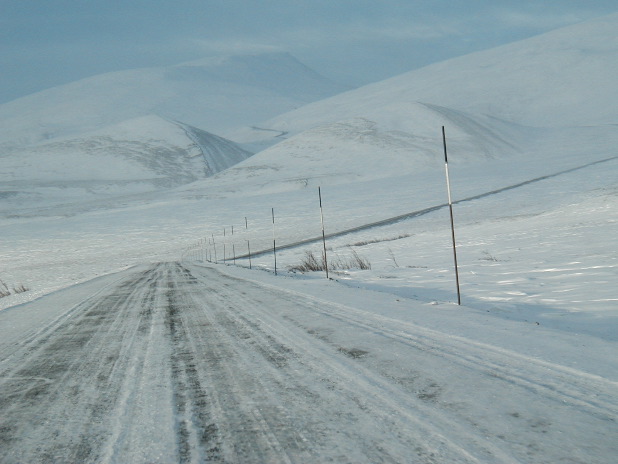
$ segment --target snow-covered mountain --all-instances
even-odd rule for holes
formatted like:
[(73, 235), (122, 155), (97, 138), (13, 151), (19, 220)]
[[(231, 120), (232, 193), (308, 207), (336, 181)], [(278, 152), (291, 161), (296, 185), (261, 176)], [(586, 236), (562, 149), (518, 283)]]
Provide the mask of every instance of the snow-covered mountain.
[(46, 205), (95, 199), (173, 187), (213, 175), (247, 158), (252, 153), (218, 135), (234, 128), (250, 124), (338, 92), (345, 88), (327, 80), (285, 53), (219, 57), (200, 60), (163, 68), (138, 69), (101, 75), (44, 91), (0, 105), (0, 155), (5, 176), (0, 185), (0, 195), (6, 200), (1, 209), (8, 211)]
[(178, 186), (211, 176), (247, 158), (252, 154), (228, 140), (184, 124), (165, 120), (157, 116), (144, 116), (81, 135), (54, 139), (46, 143), (6, 152), (2, 158), (4, 180), (0, 182), (0, 190), (4, 199), (2, 209), (13, 214), (22, 213), (31, 208), (40, 209), (51, 204), (81, 202), (98, 198), (146, 192)]
[(572, 125), (618, 124), (618, 86), (614, 83), (618, 72), (618, 33), (618, 14), (614, 14), (492, 49), (448, 60), (329, 98), (277, 117), (261, 125), (281, 132), (296, 133), (318, 125), (352, 118), (361, 117), (371, 120), (383, 119), (387, 111), (389, 116), (388, 127), (394, 129), (405, 124), (418, 101), (472, 113), (489, 115), (524, 125), (557, 127)]
[[(325, 185), (380, 179), (408, 174), (419, 174), (429, 169), (434, 169), (444, 163), (440, 126), (449, 126), (449, 145), (458, 155), (455, 162), (484, 160), (515, 155), (528, 145), (527, 141), (535, 131), (494, 118), (470, 114), (434, 105), (414, 103), (406, 106), (407, 118), (403, 117), (401, 109), (388, 106), (374, 109), (369, 117), (359, 117), (321, 124), (292, 136), (210, 179), (206, 184), (236, 191), (239, 185), (251, 186), (252, 192), (273, 191), (282, 191), (310, 186)], [(187, 189), (194, 190), (197, 185), (190, 185)]]
[(185, 63), (169, 67), (137, 69), (99, 75), (43, 91), (0, 105), (0, 149), (20, 147), (95, 130), (127, 120), (152, 114), (179, 121), (209, 132), (224, 136), (232, 129), (256, 123), (311, 102), (344, 91), (346, 87), (331, 82), (300, 63), (291, 55), (283, 53), (212, 58)]
[[(609, 123), (618, 106), (615, 94), (601, 83), (611, 82), (616, 73), (600, 52), (615, 42), (614, 28), (600, 26), (618, 22), (617, 14), (493, 50), (463, 57), (317, 102), (258, 125), (261, 135), (271, 130), (282, 142), (214, 175), (167, 191), (113, 201), (97, 195), (99, 209), (54, 222), (50, 215), (66, 215), (67, 209), (53, 207), (47, 212), (32, 211), (2, 220), (7, 268), (20, 270), (21, 250), (27, 250), (31, 243), (48, 240), (47, 235), (30, 227), (33, 214), (46, 215), (46, 225), (53, 224), (68, 249), (79, 243), (89, 247), (90, 237), (131, 236), (112, 257), (107, 250), (90, 248), (83, 252), (108, 268), (135, 262), (143, 257), (176, 258), (189, 239), (211, 237), (221, 244), (224, 229), (248, 219), (251, 242), (257, 249), (272, 244), (271, 206), (285, 219), (277, 222), (278, 242), (287, 243), (320, 234), (315, 226), (317, 185), (325, 186), (327, 232), (352, 228), (441, 205), (445, 200), (441, 126), (446, 126), (454, 201), (461, 201), (456, 213), (470, 263), (482, 264), (485, 251), (496, 257), (497, 237), (502, 236), (513, 256), (538, 245), (553, 219), (560, 218), (562, 228), (541, 241), (551, 244), (568, 243), (570, 252), (558, 257), (545, 250), (540, 268), (565, 269), (580, 261), (594, 267), (603, 247), (616, 250), (611, 220), (615, 218), (617, 189), (615, 161), (618, 132)], [(433, 265), (434, 238), (449, 235), (438, 213), (341, 238), (334, 248), (341, 250), (354, 243), (376, 243), (365, 251), (375, 257), (376, 268), (387, 272), (386, 247), (399, 250), (415, 270), (400, 269), (404, 281), (414, 272), (415, 281), (439, 288), (441, 280), (432, 280), (425, 268), (441, 273), (449, 266), (450, 254), (443, 252), (440, 271)], [(158, 171), (132, 155), (120, 161), (122, 166), (143, 184), (185, 182), (198, 170), (195, 140), (184, 133), (186, 127), (156, 119), (170, 131), (159, 128), (145, 140), (176, 140), (177, 150), (158, 144), (178, 166), (168, 180), (161, 174), (169, 169), (166, 164)], [(506, 291), (519, 292), (518, 282), (529, 284), (531, 294), (553, 295), (550, 285), (544, 290), (527, 273), (523, 257), (519, 268), (503, 271), (522, 276), (503, 285)], [(109, 172), (116, 155), (109, 149), (100, 172), (115, 180), (114, 192), (121, 192), (122, 170)], [(569, 74), (570, 90), (551, 93), (553, 69), (560, 67)], [(565, 56), (578, 55), (595, 70), (595, 86), (587, 87), (591, 70), (565, 66)], [(43, 145), (27, 149), (43, 163), (45, 149), (59, 160), (68, 147)], [(14, 156), (12, 171), (23, 180), (36, 171), (35, 166), (19, 167), (27, 155)], [(586, 97), (579, 120), (568, 110), (582, 91)], [(69, 191), (67, 182), (59, 195), (81, 202), (84, 189)], [(602, 262), (606, 282), (617, 272), (611, 256)], [(17, 183), (6, 186), (3, 195), (17, 202)], [(502, 94), (516, 84), (521, 98), (513, 102)], [(608, 291), (597, 287), (599, 307), (607, 307)], [(557, 127), (534, 127), (535, 120), (550, 118)], [(603, 124), (595, 126), (589, 115), (595, 106)], [(572, 276), (573, 288), (585, 294), (585, 285)], [(20, 282), (28, 272), (13, 271), (10, 280)], [(114, 137), (129, 144), (138, 131), (130, 127), (128, 138)], [(75, 144), (81, 135), (49, 142)], [(516, 123), (504, 118), (519, 111), (522, 116)], [(432, 72), (437, 69), (450, 79), (442, 82)], [(295, 262), (301, 251), (280, 259)], [(518, 54), (522, 57), (518, 67), (510, 64)], [(595, 244), (594, 250), (586, 251), (583, 243)], [(479, 67), (483, 57), (492, 66)], [(39, 255), (31, 260), (48, 260), (48, 256)], [(485, 273), (470, 264), (470, 272)], [(126, 193), (146, 191), (131, 187)], [(52, 278), (42, 274), (32, 280)], [(486, 283), (493, 278), (487, 270)], [(484, 91), (473, 94), (475, 86)], [(584, 42), (589, 52), (581, 52)]]
[(286, 140), (267, 149), (214, 179), (220, 185), (236, 186), (245, 182), (274, 191), (310, 185), (412, 174), (435, 166), (442, 158), (441, 125), (446, 127), (453, 162), (514, 157), (536, 160), (553, 147), (563, 147), (563, 161), (571, 156), (578, 158), (572, 147), (580, 147), (581, 137), (588, 139), (590, 131), (564, 127), (596, 127), (595, 136), (612, 140), (618, 118), (618, 87), (614, 84), (618, 71), (618, 44), (618, 13), (493, 49), (453, 59), (325, 99), (281, 115), (258, 125), (271, 130), (270, 134), (247, 129), (243, 136), (248, 140), (261, 136)]

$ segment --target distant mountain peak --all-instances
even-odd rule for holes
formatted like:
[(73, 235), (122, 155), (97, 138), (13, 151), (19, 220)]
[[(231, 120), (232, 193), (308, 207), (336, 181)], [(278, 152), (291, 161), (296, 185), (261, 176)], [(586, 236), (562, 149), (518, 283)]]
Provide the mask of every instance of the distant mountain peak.
[(287, 53), (266, 53), (247, 55), (208, 58), (174, 66), (159, 68), (144, 68), (103, 74), (46, 90), (0, 105), (0, 148), (11, 149), (48, 141), (56, 137), (74, 136), (86, 131), (92, 131), (126, 120), (152, 114), (179, 121), (209, 132), (225, 136), (238, 128), (250, 125), (347, 89), (319, 75)]
[(195, 60), (170, 67), (167, 71), (167, 76), (173, 79), (189, 80), (194, 79), (200, 79), (244, 86), (254, 86), (293, 98), (299, 98), (308, 103), (349, 90), (349, 87), (335, 83), (324, 77), (302, 63), (289, 53), (285, 52), (266, 52), (237, 55), (226, 55), (216, 56)]

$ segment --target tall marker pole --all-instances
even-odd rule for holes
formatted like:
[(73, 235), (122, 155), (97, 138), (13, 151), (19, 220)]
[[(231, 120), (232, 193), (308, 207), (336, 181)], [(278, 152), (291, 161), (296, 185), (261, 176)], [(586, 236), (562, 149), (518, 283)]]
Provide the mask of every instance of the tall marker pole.
[(218, 264), (216, 249), (216, 245), (214, 236), (214, 232), (212, 235), (212, 240), (214, 252), (215, 264)]
[(318, 189), (321, 223), (322, 236), (323, 242), (323, 258), (326, 276), (327, 280), (329, 277), (329, 275), (327, 259), (325, 239), (325, 234), (322, 203), (321, 191), (321, 187), (319, 185)]
[[(250, 242), (249, 239), (246, 239), (247, 243), (248, 250), (249, 268), (252, 269), (251, 254), (250, 246)], [(245, 217), (245, 221), (246, 229), (247, 235), (248, 233), (248, 224), (247, 217)]]
[(234, 228), (232, 224), (231, 228), (232, 240), (233, 262), (235, 266), (236, 264), (235, 248), (234, 237), (233, 239), (234, 232)]
[(446, 139), (445, 132), (445, 128), (446, 127), (442, 126), (443, 143), (444, 149), (446, 178), (450, 218), (451, 225), (452, 239), (454, 262), (456, 281), (457, 291), (458, 305), (461, 305), (461, 298), (460, 289), (458, 268), (456, 248), (456, 243), (455, 234), (452, 202), (450, 184), (448, 164), (447, 151)]
[(247, 241), (248, 253), (249, 265), (249, 269), (252, 269), (251, 253), (250, 244), (249, 240), (245, 240)]
[(277, 274), (277, 265), (276, 252), (275, 223), (274, 208), (271, 209), (272, 214), (273, 232), (273, 245), (274, 265), (274, 272), (276, 276)]

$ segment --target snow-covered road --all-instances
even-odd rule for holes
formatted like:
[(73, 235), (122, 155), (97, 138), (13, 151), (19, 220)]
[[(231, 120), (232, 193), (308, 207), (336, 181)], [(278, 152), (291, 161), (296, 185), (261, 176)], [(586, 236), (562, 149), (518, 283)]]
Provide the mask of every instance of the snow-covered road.
[(274, 462), (555, 463), (608, 463), (618, 455), (618, 382), (529, 355), (362, 309), (233, 275), (216, 267), (194, 267), (171, 262), (135, 268), (87, 283), (0, 314), (0, 324), (7, 335), (0, 342), (0, 462)]

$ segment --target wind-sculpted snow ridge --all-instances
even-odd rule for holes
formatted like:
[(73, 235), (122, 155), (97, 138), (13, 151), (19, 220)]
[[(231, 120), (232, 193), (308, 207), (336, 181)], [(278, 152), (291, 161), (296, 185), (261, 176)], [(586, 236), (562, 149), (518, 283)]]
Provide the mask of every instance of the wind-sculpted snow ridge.
[[(419, 324), (302, 293), (211, 268), (188, 267), (179, 263), (161, 263), (139, 268), (70, 289), (15, 311), (0, 312), (0, 403), (3, 413), (0, 419), (1, 462), (295, 462), (550, 463), (564, 461), (609, 464), (618, 451), (616, 441), (618, 409), (617, 382), (548, 360)], [(27, 318), (31, 312), (40, 312), (40, 318)], [(546, 343), (542, 332), (536, 346)]]

